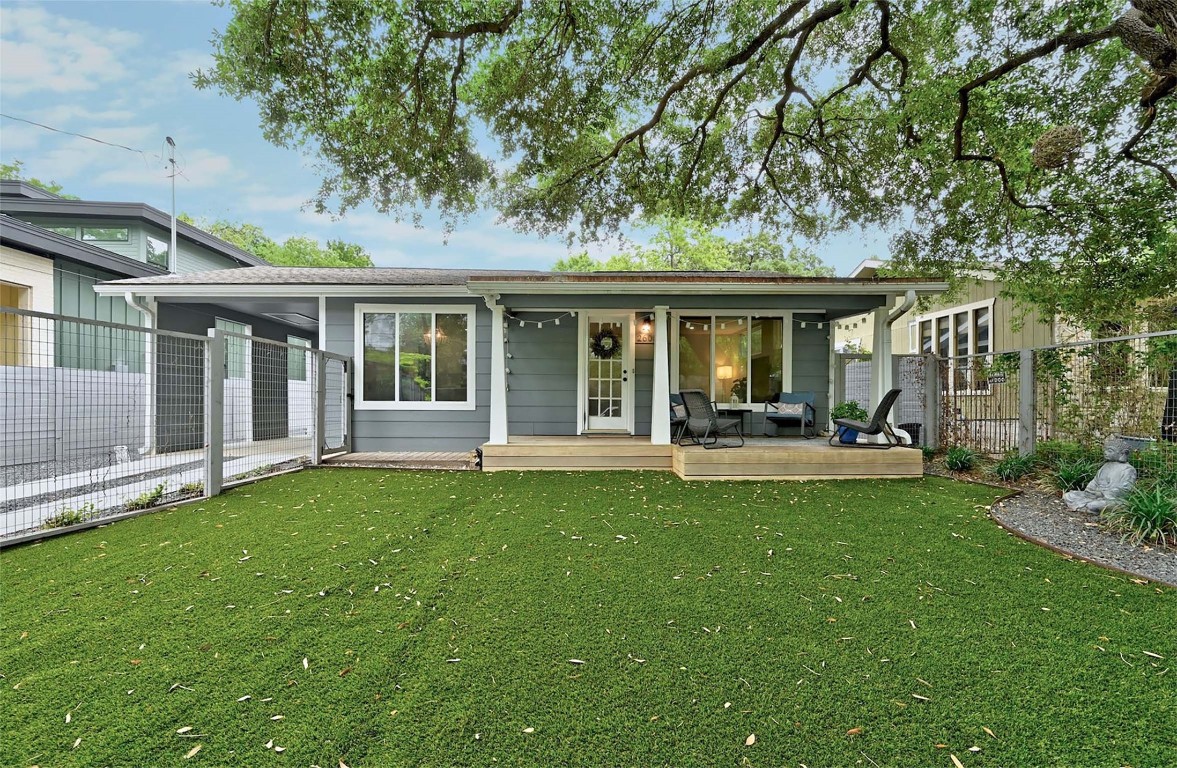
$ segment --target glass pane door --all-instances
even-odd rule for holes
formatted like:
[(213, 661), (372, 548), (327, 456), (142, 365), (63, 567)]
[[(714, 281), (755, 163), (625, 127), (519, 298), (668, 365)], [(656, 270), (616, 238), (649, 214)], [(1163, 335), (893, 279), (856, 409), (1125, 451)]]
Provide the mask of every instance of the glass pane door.
[(630, 371), (628, 344), (628, 319), (617, 317), (599, 317), (589, 316), (587, 326), (588, 339), (586, 367), (587, 379), (587, 402), (588, 428), (592, 430), (627, 430), (629, 422), (627, 389)]

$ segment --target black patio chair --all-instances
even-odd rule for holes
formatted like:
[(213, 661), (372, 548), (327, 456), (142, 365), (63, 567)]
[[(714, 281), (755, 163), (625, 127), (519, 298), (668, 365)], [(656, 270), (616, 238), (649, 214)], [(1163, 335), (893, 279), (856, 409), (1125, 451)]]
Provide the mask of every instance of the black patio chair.
[(847, 447), (854, 447), (878, 449), (888, 449), (902, 443), (886, 419), (902, 390), (898, 389), (892, 389), (884, 395), (869, 422), (863, 422), (851, 419), (833, 419), (835, 426), (853, 430), (865, 435), (883, 435), (885, 443), (845, 443), (835, 442), (839, 437), (837, 429), (829, 439), (830, 445), (841, 445)]
[(815, 393), (811, 391), (797, 393), (783, 392), (776, 393), (765, 405), (765, 420), (764, 431), (767, 436), (769, 423), (773, 424), (778, 430), (795, 425), (799, 426), (801, 435), (806, 439), (814, 439), (817, 434), (816, 428)]
[[(701, 444), (705, 449), (735, 447), (742, 447), (745, 441), (741, 430), (742, 418), (719, 418), (708, 396), (701, 390), (682, 390), (680, 394), (687, 411), (687, 423), (684, 428), (683, 439), (688, 432), (696, 444)], [(719, 437), (728, 436), (733, 434), (740, 439), (738, 445), (730, 443), (719, 443)]]
[(687, 416), (687, 411), (681, 395), (677, 393), (673, 393), (669, 395), (670, 407), (670, 425), (672, 437), (672, 442), (680, 443), (687, 426), (688, 421)]

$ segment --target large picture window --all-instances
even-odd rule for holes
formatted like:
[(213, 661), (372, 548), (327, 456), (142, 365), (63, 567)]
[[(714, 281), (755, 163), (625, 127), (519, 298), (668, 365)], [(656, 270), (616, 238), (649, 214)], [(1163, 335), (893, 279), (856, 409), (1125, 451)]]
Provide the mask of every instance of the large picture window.
[(683, 315), (678, 320), (677, 370), (678, 389), (701, 389), (718, 403), (744, 405), (766, 401), (782, 389), (786, 319), (782, 317), (760, 317), (748, 315)]
[(356, 307), (357, 373), (357, 407), (371, 409), (471, 409), (475, 407), (474, 338), (475, 309), (464, 306), (416, 306), (360, 305)]

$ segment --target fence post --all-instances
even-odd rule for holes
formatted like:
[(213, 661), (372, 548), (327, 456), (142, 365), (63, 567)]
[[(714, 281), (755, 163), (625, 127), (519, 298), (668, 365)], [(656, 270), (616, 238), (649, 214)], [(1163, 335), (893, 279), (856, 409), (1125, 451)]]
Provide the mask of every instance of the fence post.
[(1036, 433), (1035, 413), (1036, 409), (1036, 394), (1034, 364), (1034, 351), (1030, 349), (1024, 349), (1020, 351), (1019, 372), (1019, 428), (1018, 449), (1020, 455), (1027, 456), (1033, 453), (1035, 449)]
[(939, 364), (938, 359), (933, 353), (924, 353), (922, 370), (924, 377), (924, 420), (926, 436), (923, 443), (933, 450), (938, 450), (940, 446), (940, 418), (941, 414)]
[(346, 453), (351, 453), (353, 445), (352, 440), (352, 420), (354, 397), (353, 387), (354, 383), (354, 363), (352, 359), (342, 360), (344, 381), (343, 393), (342, 416), (343, 441), (342, 450)]
[(208, 331), (209, 339), (205, 346), (205, 416), (204, 420), (205, 444), (204, 490), (207, 497), (218, 496), (222, 490), (224, 465), (223, 460), (224, 438), (224, 395), (226, 352), (224, 332), (215, 328)]
[(315, 350), (312, 354), (312, 359), (315, 370), (314, 410), (314, 419), (313, 440), (311, 461), (312, 465), (321, 465), (326, 432), (326, 361), (321, 350)]

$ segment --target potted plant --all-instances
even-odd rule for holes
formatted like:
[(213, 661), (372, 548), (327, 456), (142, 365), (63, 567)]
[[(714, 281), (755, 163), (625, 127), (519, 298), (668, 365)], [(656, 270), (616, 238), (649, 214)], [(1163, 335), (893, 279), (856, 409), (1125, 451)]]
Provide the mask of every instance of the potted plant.
[[(849, 419), (859, 421), (866, 421), (870, 414), (855, 400), (840, 402), (831, 409), (830, 415), (831, 420), (838, 419)], [(855, 443), (859, 435), (859, 431), (842, 426), (838, 426), (837, 433), (840, 442), (847, 444)]]

